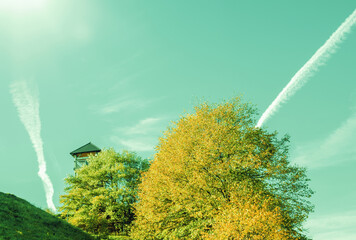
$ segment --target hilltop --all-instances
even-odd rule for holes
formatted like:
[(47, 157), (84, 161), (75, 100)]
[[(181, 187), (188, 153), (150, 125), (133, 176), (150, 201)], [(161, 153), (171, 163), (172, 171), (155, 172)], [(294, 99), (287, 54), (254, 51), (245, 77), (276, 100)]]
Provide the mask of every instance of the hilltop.
[(76, 239), (77, 240), (89, 240), (94, 239), (90, 235), (62, 220), (31, 204), (23, 199), (19, 198), (14, 195), (0, 192), (0, 240), (19, 240), (23, 239), (26, 240), (31, 239), (70, 240)]

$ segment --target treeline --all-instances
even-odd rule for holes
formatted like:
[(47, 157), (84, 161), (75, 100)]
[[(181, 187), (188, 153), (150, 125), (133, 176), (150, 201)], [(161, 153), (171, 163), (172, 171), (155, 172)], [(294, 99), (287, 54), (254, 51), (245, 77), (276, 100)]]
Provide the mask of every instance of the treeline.
[(89, 158), (89, 164), (76, 171), (76, 175), (66, 178), (67, 185), (66, 195), (61, 196), (62, 216), (71, 223), (93, 234), (110, 235), (124, 234), (134, 239), (307, 239), (302, 225), (313, 208), (309, 200), (313, 192), (309, 187), (305, 169), (291, 165), (288, 159), (288, 137), (278, 138), (277, 132), (271, 133), (264, 129), (255, 127), (256, 109), (236, 98), (230, 101), (219, 104), (202, 104), (196, 107), (194, 113), (183, 116), (175, 123), (171, 125), (160, 139), (154, 159), (150, 162), (130, 152), (117, 153), (111, 149), (103, 151), (96, 156)]

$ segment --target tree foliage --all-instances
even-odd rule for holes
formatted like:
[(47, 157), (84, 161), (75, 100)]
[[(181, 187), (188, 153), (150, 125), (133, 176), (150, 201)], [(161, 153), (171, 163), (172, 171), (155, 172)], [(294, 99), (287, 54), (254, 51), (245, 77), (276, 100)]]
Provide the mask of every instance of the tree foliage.
[(116, 153), (113, 149), (101, 151), (97, 156), (90, 156), (88, 160), (88, 165), (76, 170), (76, 175), (67, 177), (65, 180), (67, 184), (66, 190), (67, 194), (61, 196), (61, 202), (63, 205), (60, 210), (62, 211), (61, 215), (68, 220), (68, 222), (85, 230), (88, 232), (96, 234), (103, 234), (122, 233), (126, 232), (134, 217), (132, 205), (136, 200), (137, 196), (137, 186), (140, 181), (141, 172), (147, 170), (149, 165), (148, 160), (143, 160), (133, 153), (128, 152)]
[(248, 104), (243, 103), (237, 98), (230, 101), (215, 105), (204, 103), (195, 108), (195, 112), (182, 117), (168, 129), (160, 140), (153, 162), (149, 170), (143, 175), (142, 182), (139, 186), (139, 200), (136, 204), (136, 217), (132, 234), (134, 239), (304, 239), (302, 224), (312, 210), (312, 206), (308, 200), (313, 193), (308, 187), (305, 169), (291, 165), (288, 159), (288, 136), (279, 139), (276, 132), (270, 133), (261, 128), (255, 128), (255, 110)]

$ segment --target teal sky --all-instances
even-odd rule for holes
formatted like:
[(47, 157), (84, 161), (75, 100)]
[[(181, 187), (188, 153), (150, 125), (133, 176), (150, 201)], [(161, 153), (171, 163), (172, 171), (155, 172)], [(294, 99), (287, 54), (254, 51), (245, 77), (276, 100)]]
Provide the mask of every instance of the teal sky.
[[(125, 1), (109, 0), (102, 1), (66, 0), (0, 0), (0, 106), (1, 112), (0, 137), (0, 151), (2, 155), (0, 171), (0, 191), (15, 194), (42, 208), (47, 207), (42, 183), (37, 174), (38, 169), (37, 160), (32, 144), (13, 103), (9, 87), (12, 82), (23, 80), (28, 81), (38, 88), (44, 150), (48, 173), (54, 185), (54, 203), (59, 207), (59, 195), (64, 193), (64, 178), (73, 172), (73, 160), (68, 153), (90, 141), (102, 148), (129, 149), (144, 157), (151, 157), (158, 140), (170, 122), (187, 112), (201, 99), (216, 102), (243, 94), (245, 100), (255, 104), (261, 115), (292, 77), (337, 28), (356, 8), (355, 1), (253, 1), (169, 1), (163, 0), (141, 1), (129, 0)], [(291, 161), (307, 167), (311, 181), (310, 185), (316, 193), (312, 200), (316, 207), (305, 226), (313, 239), (356, 239), (356, 127), (356, 26), (333, 55), (306, 84), (264, 124), (267, 129), (291, 136)]]

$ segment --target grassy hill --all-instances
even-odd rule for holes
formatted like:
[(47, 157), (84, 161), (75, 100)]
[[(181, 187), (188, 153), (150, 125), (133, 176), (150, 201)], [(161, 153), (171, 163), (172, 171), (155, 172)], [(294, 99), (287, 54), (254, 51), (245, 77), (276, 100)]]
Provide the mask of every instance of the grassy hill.
[(81, 230), (54, 216), (34, 206), (28, 202), (11, 194), (0, 193), (0, 240), (16, 240), (39, 239), (43, 240), (47, 239), (60, 240), (90, 240), (94, 238)]

